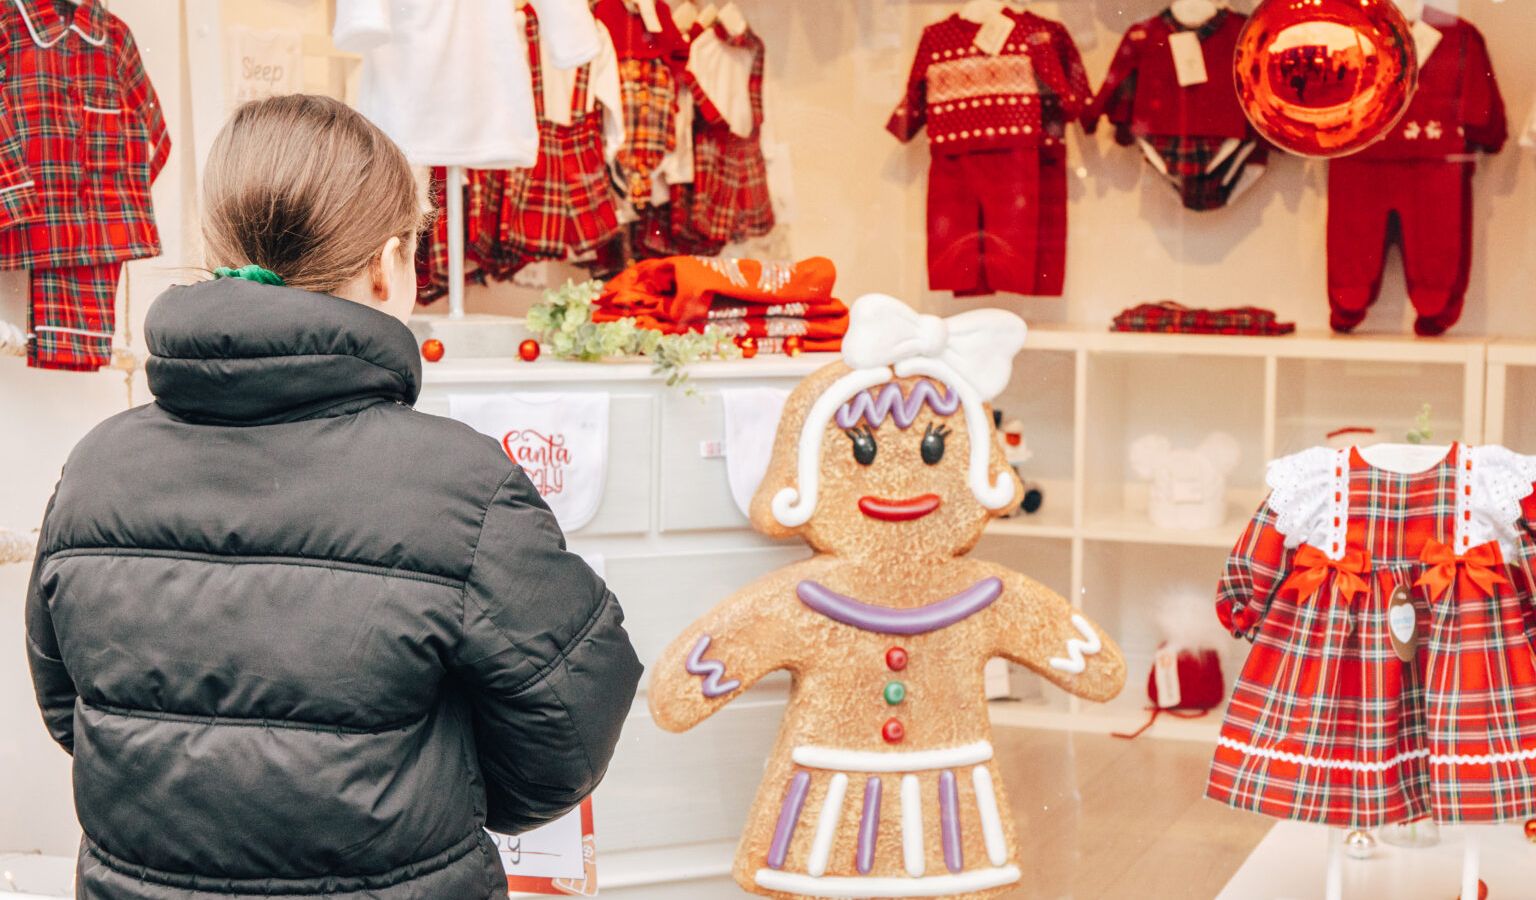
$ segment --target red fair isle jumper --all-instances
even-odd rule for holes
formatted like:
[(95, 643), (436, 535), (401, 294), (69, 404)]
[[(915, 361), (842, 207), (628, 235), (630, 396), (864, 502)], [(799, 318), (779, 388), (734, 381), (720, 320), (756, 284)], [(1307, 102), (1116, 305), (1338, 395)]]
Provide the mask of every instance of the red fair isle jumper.
[(1092, 96), (1078, 50), (1063, 26), (1029, 12), (1004, 9), (1013, 27), (994, 55), (974, 43), (983, 25), (955, 14), (924, 29), (903, 96), (886, 128), (904, 142), (926, 126), (930, 141), (928, 264), (931, 288), (964, 296), (1006, 291), (1024, 294), (1061, 294), (1065, 259), (1065, 123), (1080, 117)]

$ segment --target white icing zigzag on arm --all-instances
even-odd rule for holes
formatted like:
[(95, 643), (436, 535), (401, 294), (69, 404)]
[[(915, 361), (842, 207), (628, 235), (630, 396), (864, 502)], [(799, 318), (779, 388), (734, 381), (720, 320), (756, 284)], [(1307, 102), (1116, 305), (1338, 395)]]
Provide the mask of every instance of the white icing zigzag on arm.
[(1085, 655), (1094, 655), (1101, 651), (1102, 643), (1098, 635), (1086, 618), (1078, 614), (1073, 614), (1071, 618), (1073, 625), (1083, 637), (1069, 639), (1067, 643), (1067, 657), (1051, 657), (1048, 664), (1054, 669), (1072, 674), (1081, 674), (1086, 668)]

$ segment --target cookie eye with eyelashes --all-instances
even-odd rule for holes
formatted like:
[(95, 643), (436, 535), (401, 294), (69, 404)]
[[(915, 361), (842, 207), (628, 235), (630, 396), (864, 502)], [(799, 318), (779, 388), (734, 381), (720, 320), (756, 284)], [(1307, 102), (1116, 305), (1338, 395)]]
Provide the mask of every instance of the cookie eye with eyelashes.
[(845, 429), (845, 433), (851, 441), (854, 459), (861, 465), (868, 466), (875, 461), (877, 446), (874, 436), (868, 427)]
[(945, 439), (951, 432), (947, 426), (940, 425), (936, 428), (930, 421), (926, 429), (920, 445), (921, 456), (926, 465), (934, 465), (941, 461), (945, 452)]

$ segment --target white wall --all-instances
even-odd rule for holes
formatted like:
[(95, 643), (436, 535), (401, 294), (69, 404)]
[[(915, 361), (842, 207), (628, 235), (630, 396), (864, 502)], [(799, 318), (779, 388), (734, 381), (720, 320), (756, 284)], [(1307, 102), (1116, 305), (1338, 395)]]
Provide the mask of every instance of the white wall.
[[(1171, 298), (1197, 305), (1267, 304), (1307, 328), (1324, 328), (1324, 165), (1279, 156), (1256, 188), (1227, 211), (1186, 213), (1167, 189), (1145, 177), (1136, 153), (1114, 145), (1107, 134), (1085, 139), (1074, 128), (1071, 227), (1066, 298), (1002, 298), (964, 303), (925, 290), (924, 244), (926, 140), (901, 145), (882, 129), (898, 98), (921, 27), (954, 9), (954, 0), (740, 0), (768, 47), (767, 111), (774, 137), (790, 146), (797, 212), (789, 233), (796, 255), (830, 255), (840, 267), (839, 292), (846, 298), (881, 289), (947, 312), (987, 302), (1012, 307), (1034, 321), (1063, 321), (1105, 326), (1116, 311), (1141, 300)], [(25, 566), (0, 569), (0, 848), (71, 852), (78, 833), (71, 808), (67, 758), (47, 739), (32, 701), (21, 636)], [(118, 372), (86, 375), (32, 371), (13, 359), (0, 359), (0, 467), (0, 527), (34, 526), (69, 449), (95, 422), (128, 406), (125, 385)], [(154, 192), (167, 255), (128, 267), (128, 326), (137, 341), (147, 303), (194, 258), (190, 106), (180, 9), (216, 0), (112, 0), (109, 7), (132, 26), (172, 127), (176, 149)], [(1536, 335), (1536, 310), (1527, 294), (1536, 269), (1536, 187), (1531, 160), (1513, 146), (1483, 166), (1476, 183), (1476, 255), (1467, 313), (1458, 333)], [(1536, 3), (1464, 0), (1459, 9), (1486, 34), (1515, 127), (1522, 124), (1536, 94), (1536, 71), (1525, 63), (1536, 36)], [(1090, 75), (1097, 83), (1124, 28), (1164, 6), (1159, 0), (1060, 0), (1033, 7), (1081, 27)], [(228, 21), (289, 23), (324, 30), (324, 0), (233, 0), (225, 4)], [(1395, 253), (1371, 329), (1403, 331), (1408, 320)], [(21, 287), (13, 276), (0, 277), (0, 315), (21, 322)], [(528, 295), (500, 288), (471, 294), (480, 305), (516, 308)], [(141, 379), (134, 400), (147, 397)]]

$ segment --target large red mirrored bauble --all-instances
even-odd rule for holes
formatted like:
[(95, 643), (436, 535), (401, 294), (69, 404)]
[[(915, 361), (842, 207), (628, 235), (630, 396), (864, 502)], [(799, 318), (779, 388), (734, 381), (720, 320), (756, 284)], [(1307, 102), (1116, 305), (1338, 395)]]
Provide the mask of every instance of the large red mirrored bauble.
[(1262, 135), (1281, 148), (1302, 156), (1335, 157), (1358, 151), (1384, 135), (1405, 112), (1417, 83), (1417, 61), (1410, 26), (1391, 0), (1264, 0), (1241, 31), (1235, 56), (1235, 74), (1238, 97), (1248, 118)]

